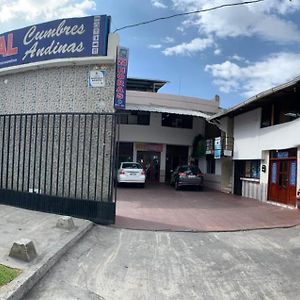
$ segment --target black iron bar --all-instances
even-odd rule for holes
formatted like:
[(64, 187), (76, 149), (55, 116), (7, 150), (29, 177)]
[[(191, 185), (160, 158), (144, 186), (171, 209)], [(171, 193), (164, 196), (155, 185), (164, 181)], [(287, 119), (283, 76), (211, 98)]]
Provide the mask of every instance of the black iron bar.
[(26, 149), (27, 133), (27, 124), (28, 114), (25, 115), (24, 137), (23, 148), (22, 171), (22, 185), (21, 190), (24, 191), (25, 172), (26, 155)]
[(6, 123), (6, 118), (5, 116), (1, 116), (2, 119), (3, 117), (3, 124), (2, 135), (2, 139), (1, 156), (1, 188), (3, 188), (3, 171), (4, 167), (3, 169), (4, 157), (4, 151), (5, 139)]
[(19, 190), (19, 186), (20, 172), (21, 149), (22, 139), (23, 118), (21, 114), (19, 117), (19, 133), (18, 150), (18, 155), (17, 172), (17, 190)]
[(40, 148), (40, 153), (39, 170), (39, 178), (38, 189), (39, 191), (37, 192), (41, 193), (41, 182), (42, 166), (42, 160), (43, 144), (44, 127), (44, 121), (45, 115), (43, 115), (45, 114), (41, 115), (41, 131)]
[(47, 175), (48, 157), (48, 151), (49, 135), (49, 131), (50, 125), (49, 127), (50, 116), (52, 115), (47, 115), (46, 136), (45, 154), (44, 171), (44, 194), (47, 194)]
[(50, 191), (50, 195), (52, 195), (53, 176), (53, 168), (54, 152), (55, 136), (55, 126), (56, 120), (56, 116), (54, 113), (52, 122), (52, 137), (51, 144), (52, 142), (51, 153), (51, 161), (50, 178), (50, 185), (49, 189)]
[(103, 143), (102, 152), (103, 150), (102, 157), (102, 167), (101, 184), (101, 203), (103, 200), (103, 195), (104, 191), (103, 190), (104, 180), (105, 162), (106, 144), (106, 131), (107, 119), (107, 115), (105, 115), (104, 118), (104, 122), (103, 139)]
[(13, 138), (12, 153), (12, 160), (11, 177), (11, 188), (13, 191), (14, 187), (14, 177), (15, 161), (15, 152), (16, 136), (16, 116), (14, 116), (13, 134)]
[(92, 145), (92, 138), (93, 128), (94, 118), (94, 114), (91, 114), (90, 128), (89, 145), (88, 165), (88, 171), (87, 169), (88, 174), (87, 187), (87, 198), (90, 199), (90, 171), (91, 163)]
[(97, 190), (98, 172), (98, 162), (99, 162), (98, 158), (99, 152), (99, 148), (100, 128), (101, 115), (99, 114), (97, 114), (98, 116), (97, 134), (96, 142), (97, 144), (96, 153), (96, 157), (95, 174), (95, 180), (94, 195), (94, 199), (96, 202), (97, 198)]
[(62, 115), (58, 115), (59, 117), (59, 124), (58, 141), (57, 158), (57, 165), (56, 182), (56, 190), (55, 195), (58, 196), (58, 186), (59, 178), (60, 162), (60, 155), (61, 139), (61, 123)]
[(78, 169), (79, 153), (80, 137), (80, 128), (81, 116), (79, 113), (78, 118), (78, 126), (77, 141), (76, 158), (76, 162), (75, 169), (76, 167), (75, 174), (75, 188), (74, 186), (75, 192), (75, 198), (77, 198), (77, 185)]
[(72, 171), (73, 167), (72, 164), (73, 148), (73, 144), (74, 126), (74, 114), (72, 114), (71, 123), (71, 128), (70, 145), (70, 153), (69, 174), (68, 191), (68, 197), (70, 197), (71, 191), (71, 185)]
[(85, 153), (86, 145), (85, 147), (86, 137), (86, 123), (87, 115), (84, 115), (84, 121), (83, 138), (83, 143), (82, 160), (82, 164), (81, 181), (81, 199), (83, 199), (84, 180), (84, 175), (85, 159)]
[(66, 161), (66, 153), (67, 141), (68, 123), (68, 116), (66, 113), (65, 117), (64, 132), (64, 145), (63, 160), (63, 164), (62, 181), (62, 195), (65, 196), (65, 179)]
[(29, 191), (30, 185), (30, 177), (31, 163), (31, 159), (32, 143), (32, 123), (33, 115), (30, 115), (30, 124), (29, 141), (29, 145), (28, 162), (28, 172), (27, 191)]
[(33, 173), (33, 179), (32, 192), (35, 193), (35, 183), (36, 179), (35, 177), (36, 173), (37, 153), (37, 145), (38, 129), (38, 123), (39, 115), (35, 115), (35, 134), (34, 149), (34, 153), (33, 158), (34, 156)]
[(6, 155), (7, 159), (6, 164), (6, 184), (5, 182), (6, 189), (8, 189), (8, 185), (9, 169), (10, 152), (10, 142), (11, 138), (10, 134), (11, 128), (11, 117), (13, 116), (9, 116), (8, 119), (8, 129), (7, 146), (7, 151)]

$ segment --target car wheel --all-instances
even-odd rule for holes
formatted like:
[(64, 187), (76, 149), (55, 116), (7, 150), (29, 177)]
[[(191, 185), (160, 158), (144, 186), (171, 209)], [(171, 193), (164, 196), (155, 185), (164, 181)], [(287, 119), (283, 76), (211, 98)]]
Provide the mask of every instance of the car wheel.
[(144, 188), (145, 187), (145, 183), (143, 183), (139, 185), (141, 186), (139, 187)]
[(175, 186), (175, 190), (177, 190), (177, 192), (180, 188), (178, 182), (179, 181), (175, 181), (174, 186)]

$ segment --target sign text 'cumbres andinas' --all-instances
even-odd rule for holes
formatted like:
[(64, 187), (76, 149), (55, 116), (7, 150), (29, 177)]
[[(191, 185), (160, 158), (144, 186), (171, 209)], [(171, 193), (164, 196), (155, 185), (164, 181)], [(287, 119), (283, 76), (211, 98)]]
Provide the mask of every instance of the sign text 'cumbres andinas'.
[(80, 57), (107, 56), (107, 43), (110, 26), (110, 17), (104, 15), (102, 16), (95, 16), (79, 18), (65, 19), (58, 20), (31, 26), (6, 33), (0, 34), (0, 69), (19, 65), (54, 59)]

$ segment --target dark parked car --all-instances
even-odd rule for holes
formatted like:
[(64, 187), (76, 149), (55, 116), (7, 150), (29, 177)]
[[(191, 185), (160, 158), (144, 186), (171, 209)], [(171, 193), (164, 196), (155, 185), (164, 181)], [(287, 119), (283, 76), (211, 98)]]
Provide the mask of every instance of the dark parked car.
[(174, 172), (173, 173), (172, 171), (170, 184), (174, 186), (176, 190), (178, 190), (182, 187), (186, 186), (190, 186), (197, 187), (199, 190), (202, 189), (203, 185), (204, 178), (203, 174), (199, 168), (195, 166), (183, 165), (182, 166), (178, 166)]

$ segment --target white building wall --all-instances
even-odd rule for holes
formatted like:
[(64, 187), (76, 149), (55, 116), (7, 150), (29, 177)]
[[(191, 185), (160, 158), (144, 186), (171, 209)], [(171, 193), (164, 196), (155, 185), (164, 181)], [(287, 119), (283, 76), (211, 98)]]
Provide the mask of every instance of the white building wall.
[(252, 111), (239, 115), (234, 118), (234, 155), (233, 159), (244, 160), (258, 159), (261, 160), (261, 165), (266, 165), (266, 171), (264, 174), (261, 170), (259, 182), (248, 180), (243, 181), (243, 196), (255, 198), (265, 202), (267, 199), (268, 179), (269, 173), (269, 151), (272, 150), (294, 148), (298, 148), (297, 171), (297, 190), (300, 189), (300, 137), (298, 133), (300, 132), (300, 119), (285, 123), (263, 128), (260, 128), (261, 109), (259, 108)]
[(234, 159), (262, 159), (262, 150), (281, 149), (293, 148), (300, 145), (300, 136), (296, 133), (300, 132), (300, 118), (290, 122), (262, 128), (260, 128), (261, 108), (239, 115), (234, 118)]
[(193, 141), (196, 135), (201, 134), (204, 136), (205, 132), (205, 120), (201, 118), (195, 117), (193, 119), (193, 129), (188, 129), (165, 127), (161, 126), (161, 113), (150, 113), (150, 126), (142, 125), (133, 125), (121, 124), (120, 129), (120, 142), (134, 142), (133, 155), (133, 160), (135, 161), (137, 157), (137, 153), (135, 143), (146, 143), (163, 144), (163, 151), (161, 152), (160, 169), (160, 182), (164, 182), (165, 178), (166, 154), (166, 145), (176, 145), (189, 146), (189, 157), (192, 152), (192, 147)]
[(201, 118), (193, 118), (193, 129), (188, 129), (165, 127), (161, 126), (161, 113), (150, 113), (150, 126), (138, 125), (131, 125), (121, 124), (120, 129), (120, 141), (129, 142), (155, 143), (162, 144), (183, 145), (192, 146), (193, 140), (196, 135), (200, 134), (204, 135), (205, 125), (205, 120)]

